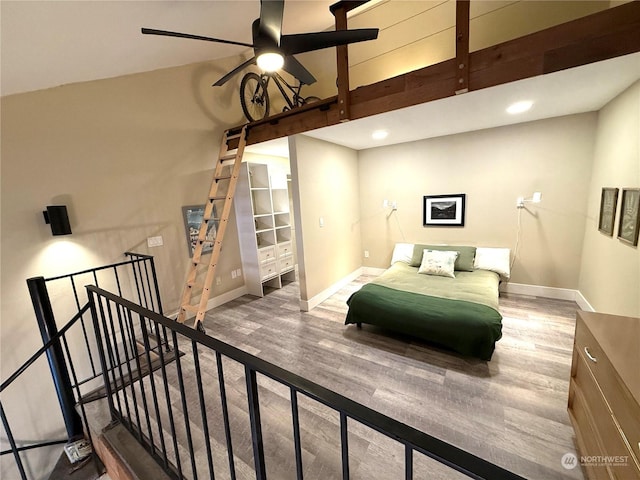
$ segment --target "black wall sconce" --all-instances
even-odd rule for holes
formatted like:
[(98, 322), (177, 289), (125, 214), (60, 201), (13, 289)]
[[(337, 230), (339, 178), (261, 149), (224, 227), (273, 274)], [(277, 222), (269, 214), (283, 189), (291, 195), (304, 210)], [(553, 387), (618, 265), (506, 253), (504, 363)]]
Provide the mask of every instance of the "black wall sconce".
[(69, 220), (66, 206), (62, 205), (56, 206), (46, 206), (47, 211), (43, 211), (45, 222), (51, 226), (52, 233), (54, 236), (59, 235), (67, 235), (72, 233)]

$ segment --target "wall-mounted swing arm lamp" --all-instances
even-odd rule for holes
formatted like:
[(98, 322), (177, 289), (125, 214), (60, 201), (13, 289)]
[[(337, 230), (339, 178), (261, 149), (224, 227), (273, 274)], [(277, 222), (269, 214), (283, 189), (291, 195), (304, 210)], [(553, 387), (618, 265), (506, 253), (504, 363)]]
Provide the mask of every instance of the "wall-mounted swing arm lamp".
[(67, 207), (64, 205), (58, 205), (54, 206), (46, 206), (47, 211), (43, 211), (45, 222), (51, 226), (52, 235), (56, 236), (59, 235), (67, 235), (72, 233), (68, 216)]
[(523, 208), (525, 207), (525, 203), (540, 203), (541, 201), (541, 192), (534, 192), (532, 197), (530, 198), (518, 197), (517, 200), (517, 208)]

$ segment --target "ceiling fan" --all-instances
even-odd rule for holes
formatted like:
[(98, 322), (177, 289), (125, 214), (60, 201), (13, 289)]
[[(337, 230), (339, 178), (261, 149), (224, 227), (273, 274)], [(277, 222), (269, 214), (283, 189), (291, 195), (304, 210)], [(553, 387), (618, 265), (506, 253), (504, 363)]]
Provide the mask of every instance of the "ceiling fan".
[(313, 75), (292, 55), (336, 46), (377, 39), (378, 29), (374, 28), (333, 31), (287, 35), (282, 35), (281, 30), (284, 8), (284, 0), (261, 0), (260, 17), (253, 22), (252, 27), (253, 44), (215, 38), (147, 28), (142, 28), (141, 33), (146, 34), (185, 38), (250, 47), (254, 48), (254, 56), (241, 64), (219, 79), (213, 86), (221, 86), (240, 71), (255, 62), (263, 71), (274, 71), (282, 68), (304, 84), (310, 85), (316, 81)]

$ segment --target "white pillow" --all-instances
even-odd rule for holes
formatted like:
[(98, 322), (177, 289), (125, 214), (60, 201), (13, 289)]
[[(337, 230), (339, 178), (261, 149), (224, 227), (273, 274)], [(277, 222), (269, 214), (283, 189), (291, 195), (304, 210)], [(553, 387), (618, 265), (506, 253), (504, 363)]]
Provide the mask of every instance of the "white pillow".
[(505, 279), (510, 279), (510, 248), (496, 248), (478, 247), (476, 250), (476, 254), (474, 262), (474, 268), (487, 270), (495, 272)]
[(419, 274), (424, 274), (448, 277), (455, 278), (454, 269), (455, 261), (460, 253), (456, 251), (439, 251), (424, 249), (423, 254), (422, 261), (418, 271)]
[(411, 263), (413, 254), (414, 244), (400, 243), (396, 243), (393, 252), (391, 261), (391, 265), (397, 262), (403, 262), (409, 264)]

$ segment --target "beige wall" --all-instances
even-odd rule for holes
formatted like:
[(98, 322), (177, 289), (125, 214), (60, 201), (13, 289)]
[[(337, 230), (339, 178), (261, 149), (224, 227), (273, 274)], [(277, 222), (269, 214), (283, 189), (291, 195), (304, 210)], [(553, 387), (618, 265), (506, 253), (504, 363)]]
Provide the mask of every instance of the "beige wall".
[[(519, 252), (512, 274), (512, 282), (573, 289), (577, 289), (586, 210), (586, 204), (597, 114), (591, 113), (521, 124), (361, 151), (359, 157), (362, 249), (370, 251), (370, 259), (363, 258), (363, 265), (382, 268), (388, 266), (393, 246), (397, 242), (445, 243), (514, 248), (517, 234), (518, 214), (516, 199), (520, 196), (530, 197), (534, 191), (542, 191), (543, 202), (521, 210), (521, 234)], [(466, 193), (466, 218), (464, 227), (423, 227), (422, 195)], [(397, 201), (399, 210), (393, 213), (383, 207), (383, 199)]]
[[(371, 8), (348, 20), (349, 28), (381, 28), (377, 41), (354, 44), (349, 47), (350, 80), (351, 88), (390, 78), (420, 68), (447, 60), (455, 57), (455, 1), (419, 1), (391, 0), (377, 3)], [(525, 0), (517, 1), (473, 0), (470, 5), (470, 50), (475, 51), (484, 48), (609, 8), (609, 1), (537, 1)]]
[[(183, 205), (204, 203), (224, 127), (241, 123), (242, 117), (235, 82), (218, 89), (211, 88), (211, 78), (219, 77), (228, 66), (239, 62), (236, 58), (217, 64), (202, 64), (56, 88), (2, 98), (1, 257), (2, 302), (1, 307), (1, 355), (2, 379), (6, 377), (41, 346), (25, 282), (28, 277), (42, 275), (46, 277), (123, 260), (123, 251), (130, 250), (155, 255), (165, 312), (175, 311), (188, 264), (187, 247), (181, 211)], [(11, 419), (18, 439), (58, 439), (64, 431), (46, 362), (42, 359), (35, 368), (35, 375), (10, 387), (2, 396), (3, 405)], [(214, 295), (241, 286), (242, 279), (232, 280), (230, 271), (241, 267), (235, 222), (233, 218), (218, 271), (222, 279), (221, 287), (214, 287)], [(45, 206), (64, 202), (69, 208), (73, 236), (53, 237), (42, 216)], [(36, 478), (51, 467), (49, 461), (60, 453), (60, 447), (29, 452), (25, 456)], [(145, 238), (162, 234), (165, 246), (147, 249)], [(2, 478), (13, 478), (15, 470), (2, 471)], [(11, 456), (2, 456), (3, 468), (12, 463)], [(25, 399), (38, 399), (25, 409)]]
[(624, 243), (617, 239), (617, 231), (620, 218), (622, 190), (619, 195), (614, 235), (610, 237), (598, 231), (598, 223), (601, 191), (602, 187), (631, 188), (640, 188), (640, 81), (636, 83), (613, 100), (599, 112), (595, 146), (594, 163), (587, 206), (587, 214), (579, 289), (594, 308), (598, 311), (622, 315), (640, 316), (640, 253), (638, 248)]
[[(356, 270), (361, 267), (360, 254), (361, 243), (359, 217), (358, 174), (358, 154), (354, 150), (301, 135), (290, 138), (290, 151), (300, 284), (301, 300), (308, 301)], [(319, 218), (323, 217), (324, 227), (320, 227)]]

